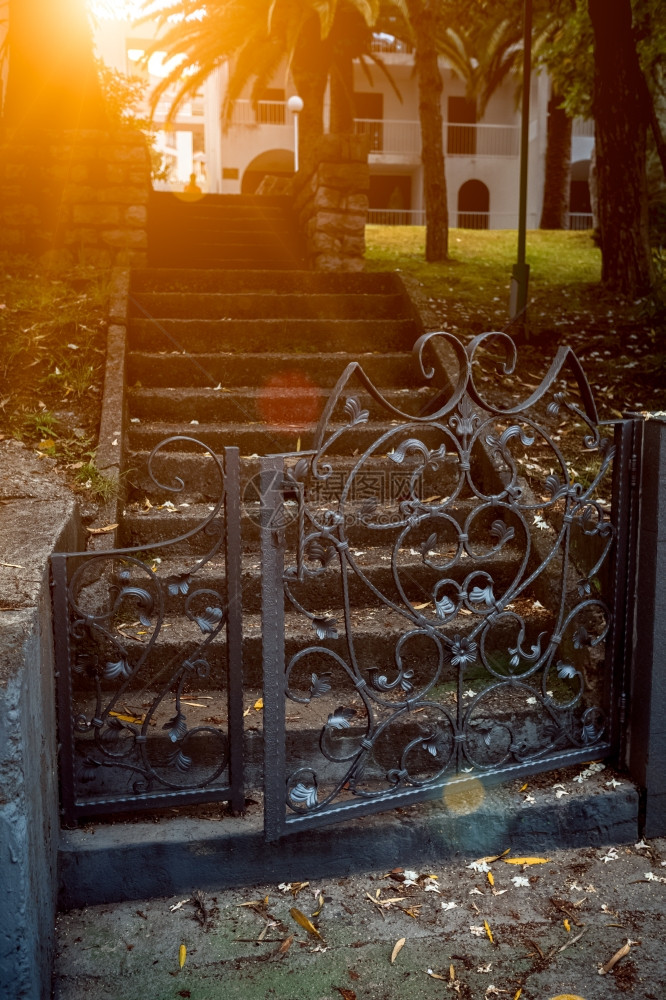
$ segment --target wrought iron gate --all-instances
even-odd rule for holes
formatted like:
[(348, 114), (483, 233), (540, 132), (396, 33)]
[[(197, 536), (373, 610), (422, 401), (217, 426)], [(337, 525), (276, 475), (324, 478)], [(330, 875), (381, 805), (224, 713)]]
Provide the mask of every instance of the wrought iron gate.
[[(236, 810), (244, 808), (241, 648), (239, 451), (226, 447), (222, 461), (204, 443), (182, 435), (162, 441), (151, 453), (147, 468), (156, 487), (172, 494), (180, 492), (184, 482), (161, 483), (154, 472), (155, 461), (173, 444), (183, 442), (208, 454), (214, 463), (219, 481), (218, 498), (198, 524), (176, 537), (146, 545), (103, 552), (57, 553), (52, 558), (62, 814), (69, 825), (78, 817), (207, 801), (230, 801)], [(227, 720), (215, 716), (192, 724), (187, 692), (193, 684), (225, 694)], [(205, 569), (224, 554), (222, 582), (202, 581)], [(175, 554), (180, 561), (177, 573), (163, 571), (163, 556)]]
[[(425, 397), (412, 386), (381, 394), (358, 364), (349, 364), (327, 402), (311, 451), (265, 457), (261, 462), (261, 610), (263, 673), (263, 775), (266, 837), (273, 840), (288, 832), (442, 796), (452, 806), (487, 782), (622, 753), (624, 699), (628, 686), (635, 510), (632, 482), (637, 430), (634, 420), (600, 425), (591, 389), (573, 352), (561, 348), (545, 378), (516, 406), (515, 347), (504, 334), (484, 334), (465, 347), (449, 334), (426, 334), (414, 347), (430, 395), (417, 414), (401, 408)], [(149, 472), (156, 487), (177, 494), (184, 483), (160, 482), (153, 466), (170, 446), (185, 441), (214, 460), (220, 495), (202, 519), (174, 539), (109, 551), (55, 554), (52, 558), (62, 801), (65, 822), (92, 815), (218, 800), (244, 808), (240, 462), (237, 448), (225, 448), (222, 458), (197, 439), (178, 435), (159, 444), (149, 458)], [(187, 692), (208, 687), (215, 698), (209, 717), (194, 717)], [(449, 386), (444, 370), (459, 372)]]
[[(495, 404), (489, 398), (515, 370), (515, 346), (505, 334), (484, 334), (465, 348), (449, 334), (427, 334), (416, 345), (423, 375), (431, 379), (435, 369), (425, 370), (424, 351), (448, 352), (448, 366), (459, 375), (431, 399), (432, 412), (413, 416), (379, 392), (358, 364), (349, 364), (328, 402), (311, 452), (264, 458), (262, 465), (262, 591), (264, 656), (265, 822), (268, 837), (441, 796), (452, 805), (487, 780), (517, 776), (607, 756), (617, 751), (622, 725), (630, 597), (632, 421), (600, 426), (593, 395), (575, 354), (563, 347), (543, 380), (516, 406), (516, 377)], [(286, 722), (286, 706), (296, 713), (297, 724)], [(480, 355), (501, 369), (479, 366)]]

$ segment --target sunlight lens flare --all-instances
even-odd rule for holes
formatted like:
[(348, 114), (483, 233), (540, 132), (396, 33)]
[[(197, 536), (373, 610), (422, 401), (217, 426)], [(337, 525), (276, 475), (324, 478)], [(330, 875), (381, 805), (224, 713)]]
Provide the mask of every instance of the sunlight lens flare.
[(475, 813), (482, 805), (485, 798), (485, 791), (482, 781), (476, 778), (471, 778), (463, 782), (457, 781), (446, 785), (443, 792), (444, 805), (453, 813), (460, 816)]

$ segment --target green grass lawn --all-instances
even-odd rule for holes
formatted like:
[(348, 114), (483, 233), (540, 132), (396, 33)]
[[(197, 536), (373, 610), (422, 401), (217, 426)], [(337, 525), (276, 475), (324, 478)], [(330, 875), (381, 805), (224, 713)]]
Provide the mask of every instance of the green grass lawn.
[[(451, 229), (449, 236), (450, 261), (440, 263), (426, 263), (424, 259), (425, 227), (366, 226), (366, 265), (368, 270), (400, 270), (413, 276), (423, 283), (426, 295), (454, 297), (460, 302), (482, 299), (487, 302), (497, 296), (505, 302), (510, 281), (511, 269), (517, 255), (517, 233), (511, 230), (477, 230)], [(549, 231), (532, 231), (527, 233), (527, 260), (531, 267), (530, 293), (532, 297), (565, 289), (571, 303), (588, 293), (600, 281), (601, 255), (589, 232)]]

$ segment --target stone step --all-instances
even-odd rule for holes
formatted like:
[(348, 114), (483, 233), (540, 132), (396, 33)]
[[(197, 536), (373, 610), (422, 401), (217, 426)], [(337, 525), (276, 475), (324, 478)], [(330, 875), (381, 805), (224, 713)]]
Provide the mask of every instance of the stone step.
[(319, 319), (297, 318), (257, 319), (173, 319), (169, 318), (151, 319), (134, 318), (131, 323), (128, 341), (131, 351), (157, 351), (178, 346), (189, 353), (206, 353), (212, 350), (263, 353), (270, 350), (285, 352), (291, 349), (297, 353), (344, 351), (355, 354), (371, 352), (382, 347), (385, 351), (410, 350), (419, 333), (411, 319)]
[(131, 270), (131, 292), (188, 292), (192, 293), (211, 292), (223, 293), (256, 292), (274, 292), (304, 294), (385, 294), (396, 293), (404, 295), (404, 290), (397, 276), (386, 272), (370, 273), (345, 273), (302, 271), (288, 271), (284, 273), (251, 269), (246, 272), (230, 275), (226, 270), (182, 268), (142, 268)]
[(303, 265), (302, 259), (285, 255), (274, 256), (268, 255), (257, 258), (247, 255), (226, 259), (214, 254), (209, 255), (178, 250), (154, 251), (149, 247), (148, 252), (148, 260), (151, 266), (175, 267), (180, 268), (224, 269), (244, 271), (258, 268), (282, 271), (287, 270), (300, 270)]
[(272, 320), (308, 318), (313, 320), (348, 319), (363, 320), (397, 319), (405, 316), (404, 299), (399, 294), (319, 293), (278, 293), (274, 290), (268, 291), (254, 290), (250, 292), (209, 293), (204, 295), (197, 292), (150, 292), (134, 293), (130, 301), (130, 316), (142, 319), (148, 318), (189, 319), (268, 319)]
[[(190, 355), (134, 351), (128, 355), (126, 380), (129, 386), (193, 386), (213, 388), (218, 385), (229, 388), (251, 385), (295, 372), (301, 373), (310, 383), (326, 386), (334, 386), (350, 360), (349, 354), (332, 352), (296, 356), (285, 353), (258, 353), (250, 355), (214, 353), (201, 353)], [(411, 352), (387, 352), (380, 354), (359, 354), (354, 356), (374, 384), (383, 388), (406, 388), (412, 385), (419, 388), (423, 383), (423, 377)]]
[[(189, 433), (219, 454), (225, 446), (238, 447), (242, 455), (262, 455), (304, 451), (312, 447), (315, 427), (312, 423), (300, 428), (270, 425), (263, 422), (251, 423), (197, 423), (184, 426), (181, 420), (171, 421), (153, 421), (130, 425), (127, 436), (127, 446), (131, 452), (148, 452), (169, 437)], [(326, 455), (346, 455), (363, 452), (394, 428), (403, 425), (402, 420), (368, 422), (345, 432), (346, 423), (329, 423), (328, 436), (342, 432), (327, 450)], [(429, 427), (415, 428), (420, 440), (432, 449), (437, 449), (442, 443), (442, 433)], [(185, 441), (178, 445), (183, 452), (201, 452), (195, 444)], [(384, 448), (390, 450), (393, 443), (387, 442)], [(450, 462), (456, 461), (452, 454)]]
[[(230, 390), (217, 390), (209, 388), (133, 388), (128, 390), (128, 405), (131, 416), (135, 421), (156, 420), (170, 420), (176, 412), (180, 420), (188, 424), (195, 419), (201, 422), (266, 421), (287, 426), (307, 426), (318, 419), (328, 395), (328, 389), (314, 384), (291, 387), (287, 379), (287, 385), (267, 385), (262, 388), (243, 386)], [(406, 412), (417, 414), (435, 391), (429, 385), (404, 389), (390, 389), (383, 394), (390, 403)], [(351, 392), (365, 409), (373, 403), (365, 392)]]

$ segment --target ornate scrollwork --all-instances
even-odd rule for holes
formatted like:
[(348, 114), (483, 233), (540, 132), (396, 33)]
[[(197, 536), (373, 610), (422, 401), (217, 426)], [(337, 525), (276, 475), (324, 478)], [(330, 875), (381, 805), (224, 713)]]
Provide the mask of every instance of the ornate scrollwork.
[[(159, 457), (172, 443), (183, 442), (210, 455), (217, 473), (219, 494), (196, 524), (175, 538), (146, 546), (73, 556), (68, 586), (70, 659), (72, 664), (72, 727), (75, 734), (75, 789), (83, 799), (102, 793), (110, 805), (162, 789), (168, 791), (201, 789), (215, 784), (228, 767), (228, 740), (226, 728), (206, 720), (190, 722), (183, 703), (190, 691), (215, 680), (211, 675), (215, 641), (225, 624), (227, 612), (225, 591), (211, 583), (219, 571), (212, 564), (224, 540), (224, 471), (220, 459), (202, 442), (186, 436), (174, 436), (160, 443), (149, 456), (148, 472), (155, 488), (177, 494), (185, 488), (181, 477), (165, 484), (155, 471)], [(176, 633), (184, 651), (175, 656), (169, 640)], [(199, 554), (193, 559), (186, 544), (196, 537)], [(218, 678), (218, 687), (227, 687), (225, 678)]]
[[(455, 772), (478, 773), (551, 759), (602, 745), (606, 731), (604, 645), (611, 619), (600, 580), (615, 534), (606, 498), (613, 448), (601, 434), (593, 396), (578, 361), (570, 350), (561, 348), (540, 386), (518, 405), (511, 394), (491, 402), (486, 386), (514, 373), (517, 359), (514, 343), (505, 334), (491, 333), (475, 338), (466, 348), (449, 334), (427, 334), (414, 346), (423, 376), (432, 380), (438, 367), (423, 360), (438, 337), (452, 352), (458, 369), (449, 391), (438, 391), (428, 413), (407, 414), (379, 392), (359, 364), (349, 365), (328, 401), (318, 429), (313, 452), (299, 458), (292, 472), (301, 490), (296, 547), (301, 555), (298, 571), (289, 564), (283, 577), (288, 608), (311, 621), (317, 641), (304, 641), (286, 665), (285, 697), (302, 705), (319, 731), (319, 759), (288, 774), (286, 804), (295, 813), (323, 811), (336, 800), (377, 797), (399, 789), (441, 783)], [(479, 377), (479, 358), (485, 350), (505, 352), (499, 371)], [(371, 418), (379, 420), (377, 438), (360, 449), (354, 435), (363, 424), (366, 443)], [(573, 376), (573, 387), (563, 385), (566, 374)], [(586, 463), (584, 479), (574, 471)]]

